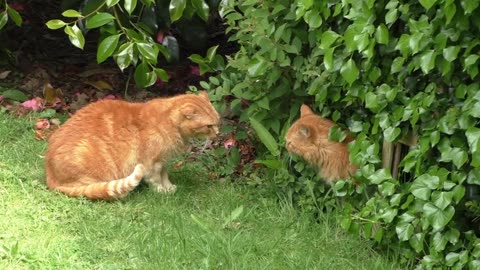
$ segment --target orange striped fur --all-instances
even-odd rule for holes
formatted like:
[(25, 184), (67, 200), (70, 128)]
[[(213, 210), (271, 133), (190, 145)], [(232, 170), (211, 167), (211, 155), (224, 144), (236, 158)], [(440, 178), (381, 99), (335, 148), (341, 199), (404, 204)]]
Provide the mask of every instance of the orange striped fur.
[(329, 120), (316, 115), (307, 105), (302, 105), (300, 118), (288, 129), (286, 136), (286, 148), (288, 152), (298, 155), (305, 159), (308, 163), (317, 168), (325, 181), (331, 183), (338, 180), (348, 178), (353, 175), (358, 168), (357, 165), (350, 163), (347, 144), (353, 140), (349, 135), (343, 142), (330, 141), (328, 138), (329, 129), (336, 124)]
[(157, 192), (174, 192), (177, 188), (169, 180), (165, 164), (167, 160), (182, 152), (190, 138), (213, 138), (218, 134), (219, 116), (211, 104), (205, 91), (198, 95), (186, 94), (168, 98), (159, 98), (143, 103), (132, 103), (115, 100), (104, 100), (93, 103), (81, 109), (50, 137), (45, 160), (47, 185), (50, 189), (59, 191), (74, 197), (83, 196), (92, 199), (111, 199), (124, 197), (139, 184), (143, 177)]

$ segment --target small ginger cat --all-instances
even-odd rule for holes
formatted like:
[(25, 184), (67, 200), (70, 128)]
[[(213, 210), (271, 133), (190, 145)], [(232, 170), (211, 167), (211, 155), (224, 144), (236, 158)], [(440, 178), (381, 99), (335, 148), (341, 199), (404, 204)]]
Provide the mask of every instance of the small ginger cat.
[(210, 102), (207, 93), (203, 91), (198, 94), (186, 94), (168, 98), (159, 98), (143, 103), (132, 103), (116, 100), (104, 100), (93, 103), (76, 112), (64, 125), (54, 132), (50, 138), (45, 160), (47, 185), (50, 189), (57, 190), (74, 197), (82, 196), (92, 199), (111, 199), (124, 197), (139, 184), (143, 177), (159, 192), (175, 192), (176, 188), (169, 180), (165, 162), (182, 151), (190, 138), (214, 138), (219, 132), (219, 115)]
[(316, 115), (307, 105), (301, 105), (301, 117), (288, 129), (286, 136), (286, 148), (288, 152), (301, 156), (310, 164), (318, 169), (326, 182), (331, 183), (341, 179), (345, 179), (355, 174), (358, 166), (349, 162), (349, 153), (346, 145), (354, 139), (348, 137), (342, 142), (329, 141), (328, 137), (329, 129), (336, 124), (329, 120)]

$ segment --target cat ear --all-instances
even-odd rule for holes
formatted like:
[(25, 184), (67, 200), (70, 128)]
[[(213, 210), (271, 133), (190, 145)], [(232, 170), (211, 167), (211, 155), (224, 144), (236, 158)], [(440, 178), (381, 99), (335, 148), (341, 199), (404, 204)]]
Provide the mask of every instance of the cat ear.
[(310, 135), (310, 129), (306, 126), (301, 126), (299, 129), (300, 134), (305, 137), (308, 138)]
[(187, 105), (180, 108), (180, 112), (185, 116), (185, 118), (190, 120), (194, 118), (196, 114), (196, 111), (194, 107), (190, 106)]
[(301, 107), (300, 113), (301, 111), (301, 117), (303, 117), (307, 115), (314, 114), (314, 113), (307, 105), (303, 104)]

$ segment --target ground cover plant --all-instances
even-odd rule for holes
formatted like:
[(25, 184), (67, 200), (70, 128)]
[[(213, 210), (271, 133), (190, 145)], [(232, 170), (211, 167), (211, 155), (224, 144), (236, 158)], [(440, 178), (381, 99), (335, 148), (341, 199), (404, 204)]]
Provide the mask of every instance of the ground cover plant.
[(47, 143), (34, 139), (34, 125), (38, 116), (30, 115), (23, 118), (15, 118), (0, 112), (0, 201), (0, 268), (5, 269), (266, 269), (398, 269), (394, 256), (390, 259), (372, 250), (370, 244), (347, 234), (327, 216), (320, 222), (314, 222), (309, 213), (299, 213), (288, 201), (278, 204), (275, 196), (244, 185), (212, 181), (201, 164), (190, 164), (172, 171), (172, 177), (179, 186), (178, 193), (169, 196), (158, 194), (143, 186), (124, 200), (109, 202), (70, 198), (47, 190), (44, 182), (43, 155)]
[[(343, 227), (355, 234), (360, 234), (402, 254), (406, 262), (414, 262), (419, 269), (458, 268), (478, 269), (480, 264), (480, 243), (476, 222), (478, 210), (464, 210), (478, 205), (479, 155), (479, 106), (480, 102), (478, 61), (480, 10), (478, 1), (404, 1), (392, 0), (338, 1), (284, 0), (259, 2), (246, 0), (227, 3), (224, 12), (231, 38), (240, 44), (239, 52), (228, 58), (227, 68), (219, 76), (202, 85), (208, 88), (224, 110), (255, 128), (258, 138), (265, 146), (257, 151), (259, 162), (271, 168), (269, 172), (279, 190), (286, 191), (302, 206), (330, 205), (328, 195), (342, 196), (345, 201)], [(362, 167), (356, 177), (358, 183), (339, 181), (332, 190), (325, 188), (300, 162), (288, 167), (278, 161), (283, 149), (285, 131), (298, 116), (301, 103), (311, 104), (317, 113), (338, 123), (339, 127), (331, 129), (330, 139), (343, 140), (341, 129), (347, 129), (356, 139), (350, 146), (351, 160)], [(393, 167), (383, 165), (382, 152), (391, 143), (405, 146), (407, 153), (398, 157), (399, 162)]]

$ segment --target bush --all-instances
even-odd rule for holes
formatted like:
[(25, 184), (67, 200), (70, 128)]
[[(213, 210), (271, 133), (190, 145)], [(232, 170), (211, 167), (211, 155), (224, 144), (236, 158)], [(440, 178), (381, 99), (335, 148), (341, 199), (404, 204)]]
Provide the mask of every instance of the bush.
[[(341, 180), (333, 188), (335, 195), (344, 197), (342, 226), (403, 254), (408, 263), (415, 263), (420, 268), (463, 268), (476, 269), (480, 268), (480, 242), (473, 230), (462, 226), (466, 202), (477, 195), (476, 188), (480, 182), (480, 101), (478, 64), (480, 43), (480, 15), (479, 2), (475, 0), (374, 1), (370, 0), (323, 1), (303, 0), (245, 1), (224, 1), (223, 14), (233, 39), (241, 45), (239, 51), (229, 59), (225, 72), (210, 82), (210, 90), (222, 109), (230, 112), (241, 120), (264, 128), (256, 128), (257, 134), (265, 146), (259, 158), (272, 169), (269, 173), (274, 179), (277, 186), (289, 191), (299, 204), (310, 206), (325, 203), (325, 188), (305, 172), (297, 182), (278, 161), (279, 154), (275, 149), (283, 149), (285, 131), (298, 116), (301, 103), (314, 104), (314, 108), (322, 115), (332, 119), (355, 135), (356, 139), (350, 146), (351, 159), (362, 167), (357, 176), (358, 186)], [(397, 143), (408, 137), (417, 138), (401, 161), (399, 174), (382, 165), (382, 148), (389, 143)], [(302, 163), (296, 163), (293, 171), (304, 171)]]

